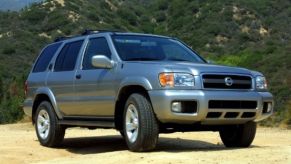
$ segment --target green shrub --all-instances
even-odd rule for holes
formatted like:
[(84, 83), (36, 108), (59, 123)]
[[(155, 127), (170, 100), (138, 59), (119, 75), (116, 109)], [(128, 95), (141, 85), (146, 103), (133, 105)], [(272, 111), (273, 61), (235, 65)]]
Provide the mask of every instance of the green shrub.
[(156, 16), (156, 21), (158, 22), (162, 22), (166, 20), (166, 14), (163, 12), (161, 11), (157, 13)]
[(17, 51), (15, 50), (16, 48), (12, 46), (6, 46), (8, 47), (4, 47), (4, 50), (3, 48), (2, 53), (8, 55), (13, 54)]

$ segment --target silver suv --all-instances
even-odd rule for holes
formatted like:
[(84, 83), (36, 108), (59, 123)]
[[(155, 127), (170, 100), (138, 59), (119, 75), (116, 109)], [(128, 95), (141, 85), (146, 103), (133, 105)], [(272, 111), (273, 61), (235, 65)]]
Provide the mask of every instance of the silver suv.
[(223, 142), (226, 147), (248, 147), (253, 141), (256, 131), (256, 122), (265, 119), (273, 113), (273, 96), (267, 90), (266, 79), (261, 73), (241, 68), (223, 66), (210, 64), (184, 43), (175, 38), (154, 35), (105, 31), (87, 31), (81, 35), (69, 38), (60, 38), (43, 49), (35, 63), (26, 82), (26, 99), (24, 103), (24, 110), (27, 115), (32, 117), (38, 139), (43, 146), (54, 147), (60, 145), (64, 137), (66, 128), (72, 127), (101, 128), (115, 128), (121, 133), (131, 151), (148, 151), (154, 149), (158, 141), (158, 134), (181, 131), (218, 131)]

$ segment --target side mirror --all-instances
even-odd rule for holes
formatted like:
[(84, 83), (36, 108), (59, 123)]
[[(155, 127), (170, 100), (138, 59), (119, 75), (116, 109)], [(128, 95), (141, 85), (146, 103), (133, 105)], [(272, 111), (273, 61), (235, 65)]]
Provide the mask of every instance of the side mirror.
[(113, 68), (114, 64), (114, 62), (112, 61), (107, 57), (103, 55), (96, 55), (92, 57), (92, 61), (91, 62), (94, 67), (99, 68), (104, 68), (108, 69)]

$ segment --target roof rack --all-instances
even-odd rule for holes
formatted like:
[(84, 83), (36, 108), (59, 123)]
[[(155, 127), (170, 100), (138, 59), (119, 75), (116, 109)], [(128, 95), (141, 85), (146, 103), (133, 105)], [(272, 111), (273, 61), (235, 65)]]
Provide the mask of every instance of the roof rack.
[(81, 34), (83, 35), (87, 35), (99, 33), (110, 32), (114, 32), (112, 33), (117, 32), (123, 32), (119, 30), (105, 30), (103, 29), (99, 30), (95, 30), (87, 29)]
[(83, 30), (85, 31), (80, 34), (82, 35), (71, 36), (65, 37), (67, 36), (63, 36), (55, 38), (54, 42), (58, 42), (64, 40), (77, 37), (87, 35), (100, 33), (109, 32), (114, 32), (112, 33), (117, 32), (122, 32), (124, 31), (114, 30), (97, 30), (85, 29), (87, 30)]
[(57, 42), (68, 39), (72, 38), (74, 37), (70, 37), (60, 36), (61, 37), (56, 37), (54, 41), (55, 42)]

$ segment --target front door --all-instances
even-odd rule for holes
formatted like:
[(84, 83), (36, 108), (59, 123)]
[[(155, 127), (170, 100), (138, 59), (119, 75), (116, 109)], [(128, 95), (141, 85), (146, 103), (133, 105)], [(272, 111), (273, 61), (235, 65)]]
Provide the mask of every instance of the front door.
[(82, 113), (79, 114), (81, 115), (95, 117), (110, 117), (114, 116), (115, 100), (114, 83), (115, 79), (114, 74), (114, 69), (110, 69), (96, 68), (91, 65), (91, 60), (94, 55), (102, 55), (106, 56), (111, 60), (111, 52), (105, 37), (97, 37), (89, 39), (84, 55), (82, 63), (80, 69), (77, 70), (76, 74), (75, 85), (75, 90), (76, 102), (76, 107), (81, 109)]

